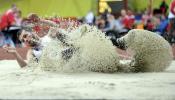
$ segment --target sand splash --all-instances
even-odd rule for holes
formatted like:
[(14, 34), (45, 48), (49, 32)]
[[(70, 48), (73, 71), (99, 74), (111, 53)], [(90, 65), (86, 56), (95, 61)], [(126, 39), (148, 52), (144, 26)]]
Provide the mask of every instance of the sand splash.
[[(102, 72), (115, 72), (118, 70), (119, 62), (119, 58), (117, 54), (116, 50), (111, 41), (107, 38), (103, 32), (99, 31), (96, 27), (87, 25), (82, 25), (69, 32), (63, 31), (61, 31), (69, 37), (66, 40), (67, 43), (72, 45), (71, 48), (73, 48), (69, 54), (69, 52), (70, 46), (66, 46), (61, 43), (58, 39), (52, 39), (48, 46), (43, 49), (43, 52), (40, 60), (38, 65), (41, 69), (42, 70), (47, 71), (66, 72), (85, 72), (89, 71)], [(62, 56), (64, 50), (68, 50), (68, 51), (67, 55), (71, 55), (69, 59), (63, 59), (63, 54)]]
[(109, 38), (105, 36), (106, 35), (95, 27), (84, 24), (77, 27), (72, 28), (67, 30), (60, 28), (56, 29), (56, 31), (50, 31), (50, 33), (58, 32), (63, 34), (62, 36), (58, 36), (52, 39), (51, 40), (46, 47), (44, 47), (42, 55), (38, 64), (31, 62), (30, 63), (31, 66), (39, 66), (37, 67), (44, 71), (65, 72), (86, 72), (90, 71), (111, 73), (116, 72), (143, 72), (162, 71), (168, 67), (172, 60), (172, 54), (170, 46), (167, 41), (155, 34), (151, 32), (143, 30), (132, 30), (125, 36), (119, 39), (124, 40), (127, 47), (134, 51), (132, 61), (127, 63), (120, 63), (121, 59), (120, 59), (115, 47)]

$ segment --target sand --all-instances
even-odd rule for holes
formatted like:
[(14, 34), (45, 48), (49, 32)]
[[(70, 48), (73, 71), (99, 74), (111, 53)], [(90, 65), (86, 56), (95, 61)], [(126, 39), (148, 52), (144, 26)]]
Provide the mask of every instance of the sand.
[(175, 60), (167, 70), (163, 72), (149, 73), (115, 73), (111, 74), (99, 73), (61, 73), (41, 72), (33, 71), (26, 69), (20, 69), (16, 61), (14, 60), (1, 60), (0, 63), (0, 99), (101, 99), (134, 100), (175, 100)]

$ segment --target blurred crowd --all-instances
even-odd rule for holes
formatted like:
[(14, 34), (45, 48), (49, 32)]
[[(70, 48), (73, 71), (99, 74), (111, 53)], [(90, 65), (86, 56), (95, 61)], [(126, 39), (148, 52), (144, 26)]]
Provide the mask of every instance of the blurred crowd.
[[(118, 38), (126, 34), (129, 30), (134, 29), (143, 29), (147, 30), (152, 31), (162, 36), (171, 43), (175, 43), (175, 0), (172, 0), (171, 4), (169, 5), (167, 4), (165, 0), (162, 0), (162, 1), (159, 8), (153, 9), (150, 7), (141, 12), (134, 12), (131, 10), (127, 9), (122, 9), (119, 15), (116, 15), (111, 13), (106, 10), (102, 13), (97, 16), (95, 16), (93, 12), (89, 11), (86, 16), (80, 19), (78, 18), (71, 18), (76, 20), (78, 20), (82, 23), (87, 23), (91, 25), (94, 25), (101, 30), (108, 36), (114, 39)], [(22, 16), (22, 12), (21, 11), (16, 5), (12, 5), (10, 9), (9, 9), (5, 12), (1, 14), (0, 15), (0, 47), (4, 45), (8, 45), (14, 47), (22, 47), (23, 45), (18, 39), (18, 32), (21, 28), (24, 20), (26, 20), (21, 17)], [(59, 24), (59, 22), (60, 18), (56, 17), (51, 17), (53, 18), (44, 18), (53, 21)], [(40, 26), (35, 26), (34, 29), (37, 33), (38, 32), (42, 30)], [(48, 27), (44, 27), (44, 29), (48, 30)]]
[[(162, 1), (159, 8), (151, 9), (153, 8), (149, 7), (143, 11), (141, 12), (133, 12), (132, 10), (128, 9), (129, 10), (122, 9), (119, 16), (117, 16), (114, 14), (109, 13), (107, 10), (103, 13), (98, 16), (94, 16), (94, 14), (90, 11), (82, 20), (82, 22), (97, 26), (100, 29), (105, 32), (107, 36), (111, 36), (113, 38), (117, 38), (122, 36), (132, 29), (143, 29), (147, 30), (152, 31), (162, 36), (168, 40), (170, 42), (174, 42), (172, 38), (173, 36), (169, 34), (174, 34), (172, 28), (174, 25), (172, 27), (172, 22), (171, 18), (167, 15), (171, 12), (171, 9), (174, 9), (174, 5), (173, 4), (175, 1), (175, 0), (173, 0), (170, 8), (170, 12), (168, 12), (169, 5), (167, 4), (165, 0), (162, 0)], [(175, 14), (175, 13), (173, 14), (174, 16)]]

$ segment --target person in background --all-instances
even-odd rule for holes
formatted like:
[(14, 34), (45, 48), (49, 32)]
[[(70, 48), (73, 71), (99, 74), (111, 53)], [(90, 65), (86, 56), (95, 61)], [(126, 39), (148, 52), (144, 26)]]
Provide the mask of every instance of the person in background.
[(5, 38), (5, 45), (9, 45), (10, 46), (15, 47), (15, 45), (13, 41), (12, 40), (12, 34), (10, 34), (9, 30), (11, 26), (15, 25), (15, 15), (18, 10), (19, 9), (15, 6), (17, 5), (12, 5), (11, 8), (4, 13), (2, 15), (0, 21), (1, 19), (0, 24), (0, 31), (4, 34)]
[(127, 14), (126, 10), (122, 9), (121, 12), (120, 20), (122, 25), (123, 25), (124, 28), (130, 30), (128, 29), (132, 29), (131, 28), (129, 20), (129, 16)]
[(17, 13), (18, 9), (16, 6), (17, 5), (12, 5), (11, 8), (4, 13), (2, 15), (0, 21), (1, 19), (0, 24), (0, 31), (6, 30), (7, 28), (15, 24), (15, 14)]
[(135, 20), (135, 16), (131, 10), (129, 10), (128, 9), (127, 14), (129, 18), (130, 29), (132, 29), (134, 26)]
[(172, 45), (174, 57), (175, 60), (175, 0), (172, 0), (171, 4), (170, 5), (169, 15), (168, 15), (170, 27), (171, 27), (169, 33), (169, 41)]
[(17, 26), (21, 26), (22, 22), (22, 14), (21, 10), (18, 9), (15, 15), (15, 25)]
[(164, 36), (166, 34), (168, 25), (168, 19), (163, 15), (158, 18), (159, 21), (156, 27), (155, 32), (158, 32), (159, 35)]
[(171, 4), (170, 5), (170, 9), (168, 17), (169, 19), (171, 28), (169, 34), (171, 39), (170, 40), (171, 43), (174, 43), (175, 41), (175, 0), (172, 0)]
[(146, 25), (147, 27), (147, 23), (150, 21), (151, 23), (151, 19), (153, 16), (149, 10), (147, 8), (144, 12), (144, 13), (142, 17), (142, 21), (145, 27)]
[(96, 18), (95, 25), (99, 28), (97, 29), (103, 30), (105, 27), (105, 20), (101, 17), (103, 16), (99, 16)]
[(115, 18), (112, 14), (108, 16), (107, 19), (107, 20), (109, 24), (106, 28), (105, 28), (101, 30), (105, 32), (109, 31), (114, 30), (115, 26)]
[(165, 15), (166, 15), (168, 8), (168, 6), (165, 0), (162, 0), (162, 1), (159, 8), (162, 14)]
[(95, 23), (94, 22), (95, 17), (93, 12), (91, 11), (89, 11), (85, 17), (85, 21), (86, 23), (91, 25)]

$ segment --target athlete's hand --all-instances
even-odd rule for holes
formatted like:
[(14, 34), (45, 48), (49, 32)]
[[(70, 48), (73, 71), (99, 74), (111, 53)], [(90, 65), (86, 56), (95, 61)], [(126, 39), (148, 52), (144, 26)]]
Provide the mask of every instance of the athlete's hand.
[(6, 52), (13, 54), (17, 53), (16, 52), (16, 48), (7, 46), (6, 44), (4, 47), (3, 45), (3, 49), (7, 51)]

